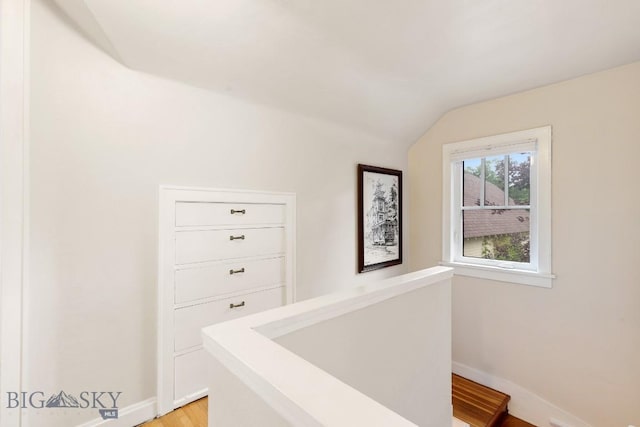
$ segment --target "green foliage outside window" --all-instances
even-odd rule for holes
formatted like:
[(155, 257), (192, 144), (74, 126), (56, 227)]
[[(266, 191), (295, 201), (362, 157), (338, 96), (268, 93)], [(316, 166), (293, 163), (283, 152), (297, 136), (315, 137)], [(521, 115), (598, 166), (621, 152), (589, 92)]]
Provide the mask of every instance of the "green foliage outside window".
[(530, 262), (530, 241), (528, 232), (516, 233), (483, 237), (482, 248), (482, 257), (486, 259), (492, 259), (526, 263)]

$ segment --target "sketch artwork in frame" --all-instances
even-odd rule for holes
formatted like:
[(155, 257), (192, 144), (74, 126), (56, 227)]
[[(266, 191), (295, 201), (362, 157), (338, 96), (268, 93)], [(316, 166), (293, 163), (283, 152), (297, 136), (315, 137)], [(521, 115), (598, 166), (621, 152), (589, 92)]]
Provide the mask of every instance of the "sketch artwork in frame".
[(402, 264), (402, 171), (359, 164), (358, 169), (358, 248), (359, 254), (358, 269), (360, 273), (395, 265)]

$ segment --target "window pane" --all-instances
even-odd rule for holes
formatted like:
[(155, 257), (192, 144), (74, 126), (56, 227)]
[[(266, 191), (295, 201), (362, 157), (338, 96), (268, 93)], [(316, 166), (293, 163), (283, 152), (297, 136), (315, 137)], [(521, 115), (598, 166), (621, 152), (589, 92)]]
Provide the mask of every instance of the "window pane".
[(530, 153), (521, 153), (519, 154), (511, 154), (509, 157), (509, 205), (530, 205)]
[(485, 157), (485, 206), (504, 206), (505, 204), (504, 184), (505, 180), (505, 156)]
[(475, 159), (471, 159), (463, 161), (463, 168), (464, 172), (463, 179), (463, 206), (480, 206), (481, 171), (482, 163), (480, 158)]
[(529, 240), (530, 232), (530, 218), (529, 209), (483, 209), (481, 210), (469, 210), (463, 211), (463, 256), (526, 263), (530, 262), (530, 244)]

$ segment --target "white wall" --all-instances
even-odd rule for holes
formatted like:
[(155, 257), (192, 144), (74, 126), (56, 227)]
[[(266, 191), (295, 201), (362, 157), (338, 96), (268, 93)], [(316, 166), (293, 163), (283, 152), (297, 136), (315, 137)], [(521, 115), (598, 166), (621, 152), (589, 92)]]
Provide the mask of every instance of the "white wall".
[[(401, 266), (363, 275), (356, 275), (356, 164), (360, 162), (405, 170), (407, 150), (392, 148), (392, 143), (340, 126), (257, 105), (126, 69), (83, 38), (47, 0), (34, 0), (32, 15), (31, 145), (30, 156), (31, 202), (30, 283), (27, 303), (29, 315), (27, 367), (28, 388), (47, 391), (122, 390), (121, 407), (155, 396), (157, 192), (159, 184), (289, 191), (297, 192), (297, 274), (299, 298), (306, 298), (405, 271)], [(30, 410), (33, 426), (68, 425), (98, 416), (92, 411)]]
[(455, 276), (453, 291), (453, 360), (515, 383), (595, 426), (606, 427), (640, 424), (640, 238), (638, 175), (640, 154), (640, 62), (630, 65), (518, 94), (453, 110), (440, 119), (409, 151), (411, 238), (409, 253), (411, 270), (436, 264), (441, 258), (442, 144), (496, 134), (548, 125), (553, 125), (552, 207), (553, 223), (553, 270), (557, 275), (552, 290)]

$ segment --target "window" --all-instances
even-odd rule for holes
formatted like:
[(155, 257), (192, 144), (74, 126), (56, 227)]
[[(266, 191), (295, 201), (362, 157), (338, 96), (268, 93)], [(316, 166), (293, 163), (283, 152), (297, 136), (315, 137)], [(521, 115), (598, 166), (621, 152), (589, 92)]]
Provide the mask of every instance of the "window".
[(551, 287), (553, 276), (551, 272), (551, 223), (550, 219), (551, 183), (551, 126), (443, 145), (443, 264), (454, 266), (457, 274), (546, 287)]

